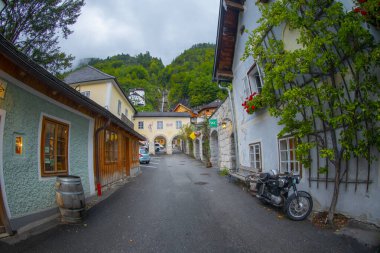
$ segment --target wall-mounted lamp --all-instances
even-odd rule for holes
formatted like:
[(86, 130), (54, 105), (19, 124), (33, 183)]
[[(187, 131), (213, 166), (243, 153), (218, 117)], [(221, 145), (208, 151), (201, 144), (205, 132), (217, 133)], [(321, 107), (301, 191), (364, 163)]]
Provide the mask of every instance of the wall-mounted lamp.
[(15, 154), (18, 155), (22, 155), (23, 153), (23, 140), (22, 136), (17, 135), (16, 137), (15, 135)]
[(3, 8), (4, 10), (7, 4), (7, 1), (5, 0), (0, 0), (0, 14), (3, 10)]
[(221, 125), (223, 129), (226, 129), (227, 127), (227, 123), (230, 122), (232, 123), (232, 120), (228, 118), (224, 118), (222, 121)]

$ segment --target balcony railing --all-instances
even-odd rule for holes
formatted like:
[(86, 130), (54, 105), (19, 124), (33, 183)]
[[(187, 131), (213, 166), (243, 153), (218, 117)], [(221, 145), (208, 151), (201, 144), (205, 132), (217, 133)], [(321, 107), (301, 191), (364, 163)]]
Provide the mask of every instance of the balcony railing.
[(134, 123), (130, 120), (128, 119), (126, 115), (122, 113), (121, 116), (121, 120), (127, 125), (131, 128), (134, 129)]

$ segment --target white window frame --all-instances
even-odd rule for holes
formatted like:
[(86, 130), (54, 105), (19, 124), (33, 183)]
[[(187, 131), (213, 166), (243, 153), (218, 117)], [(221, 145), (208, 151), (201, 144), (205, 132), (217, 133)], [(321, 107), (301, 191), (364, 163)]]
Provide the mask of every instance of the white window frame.
[(255, 92), (260, 93), (262, 92), (263, 84), (262, 78), (259, 72), (259, 70), (257, 66), (257, 64), (254, 64), (247, 73), (248, 84), (251, 90), (251, 93)]
[(120, 114), (121, 116), (121, 109), (122, 103), (119, 99), (118, 102), (118, 112), (117, 110), (119, 116)]
[(139, 121), (138, 124), (138, 129), (144, 129), (144, 121)]
[(244, 84), (244, 88), (243, 93), (244, 91), (244, 96), (245, 98), (249, 97), (252, 93), (252, 89), (250, 85), (250, 83), (248, 77), (249, 76), (245, 76), (243, 79)]
[(182, 127), (182, 121), (176, 121), (176, 129), (181, 129)]
[(157, 129), (163, 129), (163, 121), (157, 121)]
[[(284, 138), (278, 139), (279, 164), (280, 173), (281, 172), (294, 172), (292, 173), (297, 174), (301, 175), (302, 172), (301, 163), (297, 160), (296, 155), (296, 144), (297, 146), (296, 139), (293, 137), (286, 137), (288, 138)], [(281, 144), (285, 144), (285, 148), (282, 147)]]
[(262, 165), (262, 155), (261, 146), (261, 142), (257, 142), (255, 143), (249, 144), (249, 149), (250, 167), (253, 169), (255, 169), (259, 171), (260, 172), (263, 170)]
[(90, 98), (90, 96), (91, 92), (89, 91), (84, 91), (79, 93), (81, 93), (81, 94), (89, 98)]

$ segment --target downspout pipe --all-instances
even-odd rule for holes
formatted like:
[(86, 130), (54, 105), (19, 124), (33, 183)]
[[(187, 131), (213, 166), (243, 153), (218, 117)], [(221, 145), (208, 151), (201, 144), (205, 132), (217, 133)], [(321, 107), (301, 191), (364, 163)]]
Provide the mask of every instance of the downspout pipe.
[(240, 163), (238, 145), (238, 140), (236, 122), (235, 116), (230, 89), (225, 87), (221, 86), (221, 82), (223, 81), (218, 80), (218, 87), (223, 90), (226, 90), (228, 93), (229, 101), (231, 112), (232, 121), (234, 137), (235, 155), (235, 163), (236, 169), (235, 167), (236, 172), (238, 172), (240, 168)]
[(96, 186), (97, 190), (97, 195), (100, 196), (102, 195), (101, 189), (100, 176), (100, 165), (99, 142), (99, 133), (107, 128), (111, 123), (111, 119), (107, 119), (109, 120), (101, 127), (96, 130), (94, 136), (95, 134), (95, 156), (96, 158), (95, 163), (97, 182)]

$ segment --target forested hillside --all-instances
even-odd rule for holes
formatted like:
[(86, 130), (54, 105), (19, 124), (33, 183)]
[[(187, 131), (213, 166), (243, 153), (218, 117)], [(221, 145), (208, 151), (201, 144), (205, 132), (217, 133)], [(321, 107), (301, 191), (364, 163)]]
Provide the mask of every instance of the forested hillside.
[(161, 77), (164, 69), (164, 65), (160, 59), (151, 56), (149, 52), (137, 55), (133, 57), (127, 54), (116, 55), (105, 59), (91, 59), (88, 64), (106, 73), (116, 77), (119, 83), (128, 95), (128, 90), (132, 88), (144, 88), (146, 96), (146, 106), (142, 107), (136, 107), (137, 110), (142, 111), (156, 111), (160, 107), (159, 102), (163, 88), (163, 81)]
[(115, 76), (122, 87), (127, 93), (130, 88), (144, 88), (146, 95), (146, 107), (136, 106), (137, 111), (160, 111), (161, 107), (162, 95), (165, 92), (168, 96), (168, 102), (163, 110), (168, 111), (172, 108), (179, 102), (191, 107), (208, 103), (218, 98), (222, 99), (226, 96), (222, 91), (218, 89), (217, 84), (212, 82), (212, 71), (215, 45), (211, 44), (198, 44), (185, 51), (175, 59), (172, 63), (165, 67), (160, 59), (151, 56), (149, 52), (133, 56), (126, 54), (117, 55), (103, 59), (92, 58), (86, 63), (108, 74)]
[(215, 45), (206, 43), (202, 44), (198, 44), (185, 51), (174, 60), (170, 65), (166, 66), (164, 73), (167, 88), (169, 92), (168, 99), (169, 97), (169, 104), (172, 108), (179, 102), (186, 104), (191, 107), (192, 107), (208, 103), (218, 98), (224, 99), (226, 95), (219, 89), (217, 84), (212, 82), (212, 75)]

